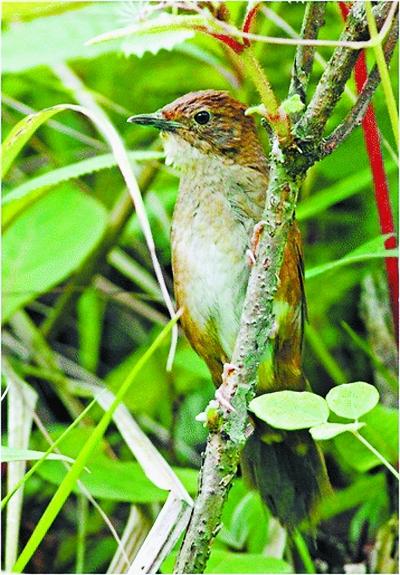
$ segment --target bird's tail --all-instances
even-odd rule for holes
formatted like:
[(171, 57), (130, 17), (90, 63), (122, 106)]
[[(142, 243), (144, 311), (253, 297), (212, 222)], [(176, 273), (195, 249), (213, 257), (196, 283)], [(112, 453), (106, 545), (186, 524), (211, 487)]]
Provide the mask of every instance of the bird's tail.
[(246, 444), (242, 457), (242, 469), (244, 477), (259, 491), (264, 501), (274, 516), (278, 518), (282, 525), (291, 530), (304, 520), (313, 525), (313, 512), (317, 502), (330, 491), (330, 487), (324, 461), (321, 452), (307, 430), (282, 432), (273, 429), (257, 419), (255, 423), (255, 431)]

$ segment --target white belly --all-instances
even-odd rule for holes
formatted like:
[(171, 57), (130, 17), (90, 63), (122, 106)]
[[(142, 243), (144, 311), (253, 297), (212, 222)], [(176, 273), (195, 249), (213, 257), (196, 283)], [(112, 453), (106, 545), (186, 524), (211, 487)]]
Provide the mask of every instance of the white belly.
[(207, 202), (194, 206), (183, 205), (179, 200), (174, 217), (173, 240), (174, 279), (177, 293), (192, 320), (202, 329), (211, 321), (218, 331), (218, 338), (223, 349), (229, 358), (232, 354), (238, 330), (249, 272), (246, 262), (246, 250), (248, 246), (248, 233), (244, 226), (235, 221), (225, 199), (213, 193), (212, 205)]

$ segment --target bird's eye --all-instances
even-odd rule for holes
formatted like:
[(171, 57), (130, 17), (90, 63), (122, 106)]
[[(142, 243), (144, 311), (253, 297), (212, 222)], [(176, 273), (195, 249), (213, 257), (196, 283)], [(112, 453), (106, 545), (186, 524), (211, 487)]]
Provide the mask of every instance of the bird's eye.
[(210, 118), (211, 117), (209, 112), (204, 110), (199, 112), (194, 115), (194, 119), (198, 124), (203, 125), (207, 124), (209, 122)]

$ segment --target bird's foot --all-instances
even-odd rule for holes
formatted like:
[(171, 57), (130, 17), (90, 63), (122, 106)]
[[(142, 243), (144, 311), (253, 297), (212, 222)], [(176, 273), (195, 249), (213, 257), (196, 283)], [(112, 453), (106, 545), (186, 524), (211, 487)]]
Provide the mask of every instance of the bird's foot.
[(229, 363), (225, 363), (223, 368), (222, 381), (221, 385), (216, 389), (215, 397), (217, 401), (221, 408), (227, 412), (236, 412), (230, 401), (236, 387), (236, 383), (232, 377), (237, 371), (237, 367), (233, 364)]
[(250, 242), (250, 249), (246, 250), (246, 254), (249, 266), (252, 267), (256, 263), (256, 259), (258, 252), (258, 248), (261, 234), (267, 222), (263, 221), (259, 221), (254, 227), (252, 236)]

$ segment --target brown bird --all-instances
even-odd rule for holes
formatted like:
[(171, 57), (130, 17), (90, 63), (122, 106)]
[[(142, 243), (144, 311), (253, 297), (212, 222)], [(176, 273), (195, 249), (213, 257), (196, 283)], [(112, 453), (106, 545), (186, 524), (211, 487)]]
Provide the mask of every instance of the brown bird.
[[(183, 309), (182, 326), (192, 346), (207, 364), (217, 387), (221, 385), (223, 369), (232, 355), (238, 331), (250, 270), (247, 254), (251, 248), (253, 230), (262, 217), (268, 183), (268, 164), (258, 136), (253, 118), (245, 114), (246, 106), (234, 99), (226, 92), (207, 90), (184, 95), (155, 113), (130, 117), (127, 121), (160, 129), (166, 155), (166, 162), (180, 167), (179, 196), (175, 207), (172, 228), (172, 260), (175, 294), (178, 306)], [(255, 432), (246, 445), (242, 459), (243, 472), (259, 490), (265, 502), (284, 525), (292, 528), (304, 518), (309, 517), (316, 500), (324, 493), (327, 482), (325, 467), (320, 453), (308, 432), (280, 432), (257, 420), (255, 424)], [(273, 343), (268, 345), (259, 371), (257, 393), (263, 393), (286, 389), (304, 391), (306, 384), (301, 365), (301, 350), (306, 309), (305, 304), (301, 239), (297, 224), (293, 221), (285, 251), (279, 286), (274, 302), (276, 328)]]

